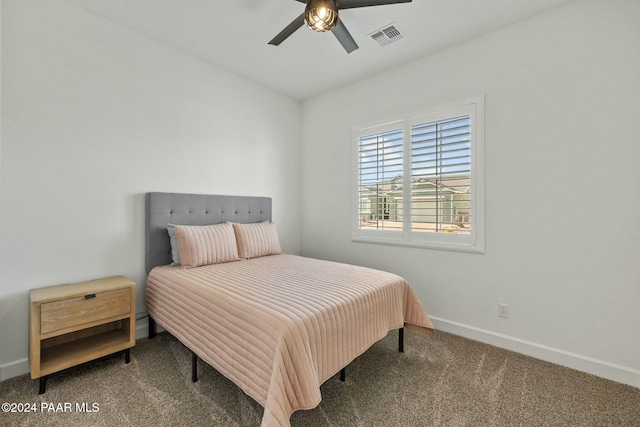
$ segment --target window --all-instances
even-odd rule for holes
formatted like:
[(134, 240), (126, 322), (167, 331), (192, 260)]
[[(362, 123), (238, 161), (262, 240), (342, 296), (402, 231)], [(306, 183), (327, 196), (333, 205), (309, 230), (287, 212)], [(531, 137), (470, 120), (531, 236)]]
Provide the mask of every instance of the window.
[(440, 108), (427, 113), (383, 124), (355, 129), (355, 159), (357, 175), (355, 186), (355, 210), (353, 226), (353, 240), (358, 241), (476, 252), (484, 252), (484, 191), (483, 174), (484, 98), (479, 97), (454, 105)]

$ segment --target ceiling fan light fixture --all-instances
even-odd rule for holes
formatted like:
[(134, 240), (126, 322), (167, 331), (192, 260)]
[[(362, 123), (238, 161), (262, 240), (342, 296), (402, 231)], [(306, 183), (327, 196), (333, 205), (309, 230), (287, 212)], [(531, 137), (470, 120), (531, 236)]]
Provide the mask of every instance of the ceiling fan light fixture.
[(336, 1), (332, 0), (309, 0), (306, 5), (304, 17), (306, 25), (313, 30), (319, 32), (331, 31), (338, 23), (338, 9)]

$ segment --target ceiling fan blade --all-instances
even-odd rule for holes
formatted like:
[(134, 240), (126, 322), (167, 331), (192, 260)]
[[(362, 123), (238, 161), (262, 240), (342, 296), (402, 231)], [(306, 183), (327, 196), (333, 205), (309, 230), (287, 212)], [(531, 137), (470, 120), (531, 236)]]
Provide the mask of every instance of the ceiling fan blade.
[(412, 0), (343, 0), (338, 2), (338, 7), (340, 10), (345, 9), (358, 8), (365, 7), (386, 5), (412, 2)]
[(348, 54), (359, 48), (358, 46), (346, 27), (340, 19), (337, 25), (332, 31), (335, 36), (344, 48)]
[(297, 30), (304, 25), (304, 13), (303, 13), (293, 21), (271, 40), (268, 44), (278, 46), (286, 39), (290, 36)]

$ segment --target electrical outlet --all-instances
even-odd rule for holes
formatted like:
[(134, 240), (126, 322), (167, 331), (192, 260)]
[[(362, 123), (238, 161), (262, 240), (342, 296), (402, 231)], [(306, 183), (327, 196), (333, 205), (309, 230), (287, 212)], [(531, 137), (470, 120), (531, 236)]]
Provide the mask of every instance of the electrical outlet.
[(504, 318), (509, 318), (509, 306), (508, 304), (498, 303), (498, 316)]

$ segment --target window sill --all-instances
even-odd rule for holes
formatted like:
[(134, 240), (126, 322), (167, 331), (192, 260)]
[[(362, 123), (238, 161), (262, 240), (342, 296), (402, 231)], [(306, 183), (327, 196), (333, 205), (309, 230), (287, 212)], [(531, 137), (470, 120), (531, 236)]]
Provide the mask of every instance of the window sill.
[(455, 243), (438, 242), (415, 241), (392, 239), (387, 239), (367, 237), (358, 236), (356, 237), (352, 237), (352, 242), (396, 246), (424, 249), (441, 250), (460, 252), (484, 254), (485, 252), (484, 244), (474, 244), (476, 245)]

